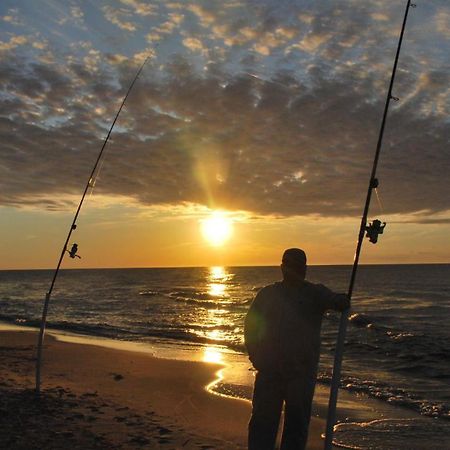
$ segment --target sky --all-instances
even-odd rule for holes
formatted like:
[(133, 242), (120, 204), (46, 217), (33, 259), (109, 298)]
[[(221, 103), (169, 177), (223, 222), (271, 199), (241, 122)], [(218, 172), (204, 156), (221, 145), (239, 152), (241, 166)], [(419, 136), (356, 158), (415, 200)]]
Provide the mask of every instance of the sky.
[[(69, 244), (77, 242), (81, 259), (65, 259), (63, 267), (167, 267), (221, 265), (277, 265), (285, 247), (304, 247), (312, 264), (351, 264), (393, 62), (406, 2), (395, 0), (364, 2), (357, 0), (160, 1), (126, 0), (65, 1), (41, 0), (1, 0), (0, 11), (0, 269), (51, 268), (55, 266), (85, 184), (123, 97), (144, 59), (149, 58), (115, 126)], [(450, 6), (446, 0), (426, 0), (410, 10), (393, 93), (399, 100), (391, 103), (377, 175), (380, 183), (368, 216), (388, 223), (377, 245), (364, 241), (361, 263), (450, 263), (450, 150), (449, 143), (450, 75)], [(202, 224), (218, 211), (232, 228), (224, 245), (211, 245), (202, 232)]]

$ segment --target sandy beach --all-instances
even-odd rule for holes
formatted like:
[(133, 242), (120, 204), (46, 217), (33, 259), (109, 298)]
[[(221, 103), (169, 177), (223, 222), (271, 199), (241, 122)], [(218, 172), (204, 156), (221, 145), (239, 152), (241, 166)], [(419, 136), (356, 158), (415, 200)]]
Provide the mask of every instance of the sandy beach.
[[(223, 367), (218, 364), (157, 358), (147, 353), (75, 343), (62, 342), (47, 334), (45, 342), (42, 393), (40, 401), (36, 400), (34, 393), (34, 373), (36, 333), (31, 331), (0, 331), (0, 447), (11, 449), (73, 448), (112, 449), (120, 448), (209, 449), (242, 449), (246, 447), (247, 424), (251, 407), (250, 402), (213, 394), (205, 388), (217, 378), (217, 372)], [(322, 419), (312, 418), (308, 450), (323, 448), (321, 436), (325, 425)]]

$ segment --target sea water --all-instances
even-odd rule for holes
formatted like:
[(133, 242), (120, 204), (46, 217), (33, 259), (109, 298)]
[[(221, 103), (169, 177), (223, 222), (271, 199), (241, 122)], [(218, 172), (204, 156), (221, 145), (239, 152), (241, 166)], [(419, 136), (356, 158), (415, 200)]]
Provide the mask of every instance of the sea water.
[[(352, 402), (341, 416), (342, 423), (337, 427), (335, 443), (351, 448), (390, 449), (449, 449), (450, 421), (450, 265), (387, 265), (361, 266), (358, 272), (346, 342), (342, 381), (343, 393), (339, 396), (345, 403), (346, 391), (376, 405), (363, 415), (352, 413)], [(222, 372), (223, 379), (213, 388), (222, 394), (250, 398), (253, 378), (243, 344), (243, 321), (251, 301), (262, 286), (281, 279), (278, 267), (213, 267), (209, 268), (96, 269), (61, 271), (51, 301), (47, 328), (92, 336), (151, 344), (161, 356), (190, 357), (189, 354), (201, 355), (206, 361), (225, 362), (230, 366)], [(0, 320), (24, 326), (38, 326), (44, 299), (53, 271), (41, 270), (22, 271), (0, 271)], [(319, 387), (330, 383), (334, 347), (339, 318), (336, 313), (327, 313), (322, 328), (322, 354), (319, 371)], [(351, 266), (311, 266), (308, 273), (309, 281), (322, 283), (339, 292), (347, 292)]]

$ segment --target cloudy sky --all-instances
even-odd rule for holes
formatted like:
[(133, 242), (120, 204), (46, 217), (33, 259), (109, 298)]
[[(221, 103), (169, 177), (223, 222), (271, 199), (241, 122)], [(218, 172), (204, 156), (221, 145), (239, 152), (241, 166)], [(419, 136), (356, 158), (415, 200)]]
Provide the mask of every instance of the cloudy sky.
[[(55, 264), (76, 207), (99, 150), (126, 91), (144, 58), (150, 57), (116, 125), (79, 220), (73, 241), (78, 243), (82, 259), (65, 263), (67, 267), (111, 267), (267, 264), (277, 264), (284, 246), (301, 246), (309, 252), (311, 264), (351, 263), (392, 65), (406, 1), (388, 0), (365, 2), (358, 0), (151, 1), (137, 0), (2, 0), (0, 7), (0, 268), (51, 267)], [(450, 262), (450, 204), (449, 89), (450, 6), (446, 0), (426, 0), (410, 11), (394, 92), (399, 101), (391, 104), (378, 175), (380, 185), (369, 215), (389, 223), (378, 245), (366, 244), (363, 250), (363, 263), (414, 262)], [(200, 222), (219, 209), (233, 222), (233, 235), (224, 247), (212, 247), (201, 235)]]

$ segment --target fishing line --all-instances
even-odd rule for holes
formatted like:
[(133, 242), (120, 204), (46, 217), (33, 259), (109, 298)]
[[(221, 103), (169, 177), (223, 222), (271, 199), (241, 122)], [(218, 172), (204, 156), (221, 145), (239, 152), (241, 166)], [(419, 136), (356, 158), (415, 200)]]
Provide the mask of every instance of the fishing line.
[[(408, 0), (406, 6), (402, 25), (392, 71), (377, 143), (372, 169), (369, 182), (366, 200), (364, 207), (358, 238), (348, 292), (348, 297), (351, 298), (353, 291), (362, 244), (365, 233), (372, 243), (377, 243), (378, 235), (383, 233), (383, 230), (386, 224), (376, 219), (367, 226), (367, 219), (372, 193), (378, 186), (378, 180), (376, 177), (376, 172), (381, 149), (388, 110), (391, 101), (396, 101), (400, 100), (392, 95), (392, 91), (399, 57), (408, 15), (409, 9), (416, 6)], [(324, 449), (328, 450), (332, 449), (334, 427), (336, 420), (336, 408), (338, 392), (340, 381), (344, 344), (349, 313), (349, 310), (345, 310), (341, 315), (337, 340), (334, 358), (334, 365), (330, 391)]]
[(264, 78), (256, 74), (248, 72), (243, 72), (243, 74), (247, 75), (262, 82), (271, 84), (275, 84), (284, 88), (290, 90), (293, 88), (291, 87), (275, 80), (269, 79)]
[(102, 158), (98, 169), (96, 173), (93, 177), (89, 182), (90, 191), (89, 198), (90, 200), (92, 196), (95, 188), (96, 183), (99, 178), (100, 173), (102, 169), (105, 160), (106, 159)]
[(130, 93), (133, 87), (142, 71), (150, 56), (147, 56), (137, 72), (126, 93), (111, 125), (96, 160), (85, 187), (64, 244), (48, 291), (45, 298), (37, 346), (35, 389), (36, 395), (40, 396), (41, 374), (42, 351), (46, 324), (49, 303), (51, 296), (64, 256), (68, 253), (71, 258), (82, 258), (77, 254), (78, 246), (75, 242), (68, 251), (68, 244), (73, 232), (77, 227), (76, 223), (87, 193), (88, 189), (93, 189), (98, 173), (97, 169), (102, 158), (103, 153), (111, 135), (112, 131)]
[(380, 210), (381, 213), (384, 213), (384, 211), (380, 197), (378, 190), (378, 188), (376, 188), (374, 189), (376, 196), (377, 200)]

